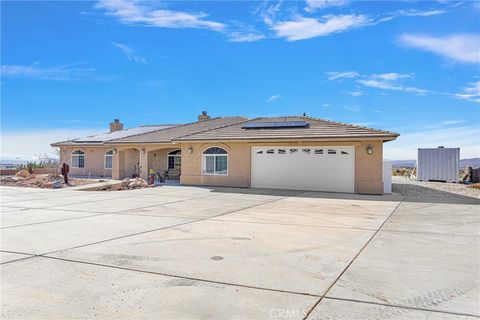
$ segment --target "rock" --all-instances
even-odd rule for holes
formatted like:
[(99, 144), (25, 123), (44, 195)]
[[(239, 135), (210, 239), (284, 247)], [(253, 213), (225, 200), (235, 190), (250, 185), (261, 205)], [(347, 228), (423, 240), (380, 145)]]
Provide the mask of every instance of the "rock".
[(131, 182), (129, 178), (124, 178), (126, 179), (122, 180), (121, 185), (122, 188), (128, 187)]
[(18, 177), (24, 178), (28, 178), (30, 177), (30, 173), (26, 170), (21, 170), (17, 172), (15, 176)]
[(52, 183), (52, 188), (55, 189), (62, 188), (63, 186), (62, 182), (58, 180), (54, 181)]
[(23, 180), (23, 178), (11, 176), (5, 176), (7, 177), (2, 177), (1, 180), (2, 182), (6, 182), (8, 183), (17, 182), (21, 180)]
[[(124, 189), (137, 189), (144, 188), (148, 186), (148, 183), (144, 180), (140, 178), (135, 178), (131, 180), (129, 179), (127, 179), (123, 180), (121, 186)], [(128, 181), (128, 185), (127, 183)]]

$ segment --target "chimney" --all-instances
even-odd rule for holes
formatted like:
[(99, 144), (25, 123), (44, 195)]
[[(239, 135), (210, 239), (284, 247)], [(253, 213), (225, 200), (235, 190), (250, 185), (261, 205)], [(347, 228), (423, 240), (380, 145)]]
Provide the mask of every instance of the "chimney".
[(109, 124), (110, 126), (110, 133), (113, 132), (121, 130), (123, 130), (124, 125), (123, 124), (122, 122), (121, 124), (119, 119), (114, 119), (114, 121)]
[(210, 120), (211, 118), (207, 113), (207, 111), (202, 111), (202, 112), (198, 117), (198, 121), (203, 121)]

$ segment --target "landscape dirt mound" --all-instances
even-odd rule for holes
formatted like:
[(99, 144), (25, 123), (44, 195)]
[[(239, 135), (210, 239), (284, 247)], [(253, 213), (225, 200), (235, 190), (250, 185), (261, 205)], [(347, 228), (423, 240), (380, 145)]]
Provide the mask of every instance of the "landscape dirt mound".
[(128, 190), (139, 189), (153, 187), (153, 186), (148, 184), (145, 180), (140, 178), (136, 178), (130, 179), (131, 178), (127, 178), (123, 180), (121, 181), (123, 182), (116, 184), (109, 184), (102, 186), (90, 189), (87, 190), (92, 191), (109, 191)]
[(21, 170), (14, 176), (6, 176), (0, 177), (0, 185), (9, 186), (23, 187), (40, 188), (47, 188), (54, 189), (77, 186), (84, 185), (97, 182), (96, 180), (91, 179), (69, 178), (69, 184), (65, 186), (63, 178), (61, 175), (45, 174), (31, 174), (25, 170)]

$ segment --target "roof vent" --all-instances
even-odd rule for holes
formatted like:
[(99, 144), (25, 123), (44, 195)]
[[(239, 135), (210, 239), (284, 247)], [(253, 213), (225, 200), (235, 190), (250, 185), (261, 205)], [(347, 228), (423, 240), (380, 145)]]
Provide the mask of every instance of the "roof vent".
[(124, 126), (123, 123), (121, 123), (119, 119), (115, 119), (109, 124), (110, 126), (110, 133), (113, 132), (123, 130)]
[(202, 111), (202, 112), (198, 117), (198, 121), (203, 121), (210, 120), (211, 118), (207, 113), (207, 111)]

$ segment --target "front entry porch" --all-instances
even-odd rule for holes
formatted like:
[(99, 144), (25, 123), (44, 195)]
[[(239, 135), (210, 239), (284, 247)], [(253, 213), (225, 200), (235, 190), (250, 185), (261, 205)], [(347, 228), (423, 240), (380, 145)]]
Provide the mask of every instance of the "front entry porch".
[(167, 180), (172, 180), (179, 181), (181, 172), (181, 148), (169, 146), (160, 148), (154, 147), (118, 148), (114, 156), (113, 179), (120, 179), (138, 177), (148, 180), (150, 173), (154, 173), (160, 179), (156, 179), (156, 182)]

